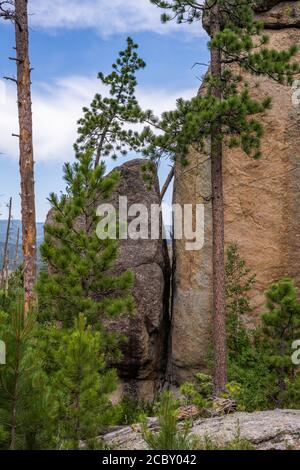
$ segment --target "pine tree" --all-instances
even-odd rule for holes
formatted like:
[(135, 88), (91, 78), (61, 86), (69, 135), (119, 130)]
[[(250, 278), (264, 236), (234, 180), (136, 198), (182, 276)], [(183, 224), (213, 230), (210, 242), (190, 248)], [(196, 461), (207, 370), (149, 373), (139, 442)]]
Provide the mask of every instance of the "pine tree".
[(60, 346), (55, 355), (56, 364), (59, 364), (59, 369), (54, 376), (54, 385), (59, 391), (60, 413), (59, 423), (60, 447), (66, 449), (79, 449), (80, 443), (84, 441), (88, 444), (97, 437), (111, 412), (111, 405), (109, 401), (109, 394), (115, 389), (117, 379), (115, 370), (107, 370), (103, 353), (103, 342), (100, 332), (94, 332), (82, 314), (75, 321), (75, 325), (73, 329), (63, 334)]
[(96, 211), (98, 205), (109, 198), (119, 183), (120, 175), (116, 170), (105, 177), (104, 156), (116, 158), (118, 153), (125, 154), (127, 150), (136, 148), (138, 134), (125, 127), (126, 123), (137, 123), (143, 116), (134, 95), (136, 81), (135, 72), (145, 65), (135, 51), (137, 47), (129, 37), (126, 51), (121, 51), (111, 74), (106, 76), (100, 73), (99, 78), (103, 84), (109, 87), (109, 97), (95, 96), (90, 108), (84, 108), (84, 116), (79, 121), (79, 137), (75, 145), (75, 163), (64, 165), (65, 193), (58, 196), (52, 193), (49, 199), (52, 209), (45, 230), (45, 239), (41, 249), (42, 258), (49, 269), (40, 273), (37, 288), (39, 295), (40, 317), (46, 328), (39, 339), (45, 363), (45, 370), (53, 383), (59, 404), (55, 441), (57, 446), (65, 448), (79, 448), (81, 440), (89, 444), (100, 432), (103, 425), (112, 418), (113, 411), (107, 396), (116, 387), (116, 372), (107, 368), (106, 361), (110, 354), (118, 355), (118, 339), (104, 329), (102, 320), (106, 317), (132, 312), (134, 307), (131, 291), (133, 280), (132, 273), (127, 271), (118, 275), (114, 273), (114, 265), (118, 252), (118, 241), (112, 238), (100, 239), (96, 234), (99, 220)]
[[(240, 255), (237, 243), (231, 243), (227, 249), (227, 256), (225, 268), (226, 277), (226, 322), (227, 348), (228, 382), (237, 385), (239, 389), (237, 398), (238, 409), (248, 411), (253, 411), (259, 409), (267, 409), (269, 401), (268, 396), (272, 386), (269, 380), (269, 373), (268, 368), (263, 359), (264, 357), (259, 346), (260, 341), (257, 339), (260, 335), (255, 328), (248, 329), (244, 320), (248, 320), (252, 312), (250, 292), (255, 282), (255, 276), (247, 266), (245, 262)], [(246, 319), (242, 318), (246, 315)]]
[(108, 176), (104, 176), (105, 166), (103, 162), (94, 168), (93, 161), (93, 154), (90, 149), (84, 153), (77, 154), (76, 162), (72, 165), (68, 163), (64, 165), (64, 178), (66, 182), (66, 193), (59, 197), (52, 193), (49, 200), (52, 208), (51, 223), (45, 224), (45, 240), (40, 249), (42, 258), (49, 267), (49, 271), (41, 271), (37, 285), (37, 289), (40, 296), (40, 307), (47, 318), (60, 320), (64, 326), (72, 326), (75, 318), (81, 313), (85, 315), (89, 323), (99, 323), (104, 315), (113, 316), (123, 313), (130, 313), (133, 309), (133, 300), (130, 292), (133, 281), (132, 273), (127, 271), (119, 275), (113, 275), (111, 270), (117, 255), (118, 245), (116, 240), (108, 238), (102, 241), (96, 234), (96, 229), (99, 219), (96, 213), (97, 201), (101, 202), (111, 195), (119, 179), (119, 175), (116, 171)]
[(137, 142), (136, 133), (126, 127), (125, 124), (135, 124), (143, 120), (143, 114), (135, 96), (135, 89), (137, 84), (136, 73), (145, 67), (145, 63), (138, 55), (136, 51), (138, 47), (131, 38), (127, 38), (127, 48), (119, 53), (119, 57), (112, 66), (112, 72), (106, 76), (102, 73), (98, 73), (98, 78), (104, 86), (108, 88), (108, 96), (103, 96), (100, 94), (96, 94), (89, 108), (87, 107), (83, 108), (84, 115), (78, 122), (79, 126), (78, 131), (79, 136), (75, 145), (76, 152), (85, 150), (89, 147), (93, 151), (95, 166), (99, 164), (100, 160), (109, 156), (116, 160), (118, 155), (126, 155), (128, 150), (137, 150), (138, 140)]
[(278, 283), (272, 284), (266, 293), (268, 312), (262, 315), (263, 329), (263, 337), (262, 337), (266, 360), (275, 379), (275, 385), (278, 389), (277, 398), (277, 405), (282, 406), (285, 400), (289, 381), (295, 379), (296, 375), (296, 368), (291, 359), (293, 351), (292, 346), (293, 341), (300, 338), (300, 305), (294, 283), (291, 279), (282, 279)]
[(159, 426), (159, 432), (152, 432), (148, 427), (147, 419), (144, 417), (142, 424), (142, 433), (144, 439), (151, 450), (193, 450), (197, 449), (198, 442), (196, 436), (192, 435), (190, 431), (191, 429), (191, 423), (189, 422), (184, 423), (184, 427), (180, 429), (178, 427), (178, 414), (179, 402), (173, 396), (171, 392), (164, 392), (161, 397), (160, 403), (158, 405), (157, 410)]
[(55, 407), (50, 390), (48, 379), (43, 369), (43, 363), (36, 344), (36, 334), (38, 326), (35, 321), (35, 313), (30, 310), (25, 316), (23, 295), (20, 291), (17, 295), (17, 302), (11, 306), (9, 313), (1, 312), (0, 323), (0, 336), (6, 345), (6, 364), (0, 366), (0, 426), (3, 430), (0, 444), (2, 448), (14, 449), (36, 448), (38, 434), (41, 438), (41, 429), (45, 430), (49, 425), (49, 419)]
[(240, 147), (248, 154), (257, 159), (260, 155), (260, 143), (263, 132), (262, 124), (251, 116), (262, 112), (271, 106), (271, 100), (267, 98), (260, 102), (251, 99), (246, 83), (242, 83), (242, 77), (233, 73), (229, 66), (234, 63), (239, 65), (245, 70), (255, 75), (266, 75), (282, 83), (291, 81), (294, 75), (299, 73), (299, 64), (290, 63), (298, 48), (292, 47), (286, 51), (280, 52), (266, 48), (268, 38), (262, 33), (263, 25), (254, 21), (252, 6), (256, 3), (248, 0), (216, 0), (198, 1), (176, 0), (171, 1), (157, 0), (149, 0), (154, 4), (170, 12), (162, 15), (163, 23), (176, 18), (178, 23), (190, 23), (204, 19), (208, 27), (211, 38), (209, 45), (211, 60), (210, 68), (205, 80), (206, 92), (187, 103), (179, 99), (176, 112), (166, 114), (158, 127), (165, 131), (165, 135), (156, 139), (147, 129), (143, 137), (151, 142), (145, 153), (155, 158), (163, 152), (186, 163), (186, 156), (190, 145), (195, 143), (199, 150), (204, 151), (206, 140), (210, 139), (213, 235), (213, 295), (215, 390), (217, 394), (224, 389), (227, 380), (226, 373), (226, 320), (224, 242), (224, 212), (222, 166), (224, 145), (231, 147)]
[(8, 281), (8, 288), (4, 291), (0, 291), (0, 309), (6, 312), (11, 311), (12, 307), (16, 302), (21, 291), (23, 286), (23, 277), (22, 268), (20, 267), (10, 274)]
[(250, 291), (253, 286), (256, 277), (246, 265), (245, 261), (241, 257), (239, 253), (238, 243), (231, 243), (228, 247), (226, 252), (227, 256), (225, 268), (226, 290), (227, 339), (228, 351), (229, 356), (235, 357), (237, 355), (242, 353), (244, 348), (249, 346), (249, 339), (242, 317), (251, 313), (252, 309), (250, 303)]

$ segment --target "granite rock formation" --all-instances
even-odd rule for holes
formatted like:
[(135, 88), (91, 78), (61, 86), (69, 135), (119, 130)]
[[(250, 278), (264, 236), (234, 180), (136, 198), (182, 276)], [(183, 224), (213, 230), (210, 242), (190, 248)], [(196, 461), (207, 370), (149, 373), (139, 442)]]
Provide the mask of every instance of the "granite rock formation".
[[(109, 329), (121, 332), (127, 339), (122, 348), (123, 360), (117, 367), (122, 384), (122, 391), (128, 394), (133, 398), (146, 399), (152, 399), (155, 393), (163, 382), (167, 361), (167, 347), (169, 331), (169, 308), (170, 264), (165, 239), (152, 240), (136, 240), (128, 239), (119, 241), (119, 254), (113, 270), (118, 273), (129, 269), (134, 273), (135, 279), (133, 294), (136, 305), (136, 313), (130, 316), (123, 316), (108, 323)], [(150, 213), (151, 204), (160, 204), (160, 194), (158, 177), (150, 190), (143, 179), (142, 170), (143, 160), (137, 159), (128, 162), (117, 168), (121, 175), (120, 183), (110, 202), (118, 209), (118, 202), (119, 196), (128, 196), (128, 207), (133, 204), (144, 204)]]
[[(253, 316), (247, 319), (250, 324), (256, 322), (264, 307), (264, 292), (269, 284), (285, 276), (293, 277), (300, 288), (300, 100), (292, 87), (280, 85), (268, 78), (248, 76), (248, 82), (253, 96), (259, 97), (272, 96), (274, 106), (261, 117), (266, 132), (262, 147), (263, 157), (258, 161), (254, 161), (238, 150), (226, 150), (224, 160), (225, 234), (226, 243), (238, 242), (241, 255), (257, 276), (257, 281), (252, 293), (254, 312)], [(188, 203), (205, 203), (205, 243), (203, 249), (197, 252), (189, 252), (184, 249), (184, 241), (174, 241), (174, 259), (175, 267), (172, 321), (172, 371), (174, 382), (180, 382), (192, 378), (195, 372), (204, 369), (211, 344), (212, 261), (210, 183), (210, 161), (207, 156), (191, 153), (189, 157), (189, 166), (185, 168), (177, 166), (174, 190), (174, 201), (181, 204)], [(256, 15), (265, 22), (266, 31), (270, 38), (270, 46), (280, 50), (285, 49), (295, 43), (300, 45), (300, 1), (265, 1), (261, 12)]]

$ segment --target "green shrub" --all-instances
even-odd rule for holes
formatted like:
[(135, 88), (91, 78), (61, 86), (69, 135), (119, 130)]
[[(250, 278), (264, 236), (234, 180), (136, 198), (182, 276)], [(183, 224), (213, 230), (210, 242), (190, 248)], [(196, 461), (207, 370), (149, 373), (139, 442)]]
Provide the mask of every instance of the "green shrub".
[(300, 305), (297, 298), (297, 292), (292, 279), (283, 279), (276, 283), (272, 284), (266, 293), (266, 304), (269, 311), (262, 315), (261, 325), (251, 331), (247, 330), (243, 323), (243, 315), (251, 313), (250, 298), (250, 290), (255, 279), (240, 257), (237, 245), (231, 245), (227, 251), (226, 278), (227, 304), (228, 365), (228, 380), (239, 385), (239, 394), (235, 397), (239, 409), (250, 411), (280, 407), (300, 407), (299, 374), (297, 367), (291, 362), (293, 340), (300, 338)]
[(150, 449), (155, 450), (195, 450), (198, 446), (198, 439), (190, 433), (191, 425), (187, 420), (183, 425), (183, 429), (179, 429), (178, 424), (178, 412), (179, 402), (173, 398), (172, 393), (166, 392), (161, 396), (161, 400), (158, 406), (157, 412), (158, 416), (159, 432), (154, 432), (149, 430), (145, 416), (142, 422), (142, 433), (143, 437)]
[[(290, 406), (290, 392), (294, 387), (295, 379), (297, 384), (297, 368), (292, 362), (291, 357), (293, 352), (292, 348), (292, 344), (295, 340), (300, 338), (300, 305), (294, 283), (291, 279), (283, 279), (278, 282), (271, 285), (266, 294), (267, 305), (268, 311), (262, 315), (262, 341), (261, 348), (264, 354), (265, 360), (270, 372), (274, 377), (274, 392), (272, 398), (276, 406)], [(300, 401), (297, 405), (300, 406)]]
[(56, 405), (49, 378), (43, 367), (43, 360), (37, 342), (37, 335), (38, 325), (35, 319), (35, 312), (30, 311), (25, 318), (23, 294), (19, 291), (17, 304), (10, 314), (0, 313), (0, 336), (6, 344), (6, 364), (0, 366), (0, 426), (2, 430), (0, 438), (2, 449), (34, 449), (47, 444), (51, 441), (49, 434), (51, 427), (52, 417), (56, 411)]
[(201, 409), (211, 408), (212, 404), (211, 398), (213, 390), (213, 382), (211, 376), (203, 373), (199, 373), (195, 375), (195, 379), (196, 379), (194, 383), (188, 382), (184, 383), (180, 388), (180, 393), (184, 396), (185, 404), (189, 405), (193, 404)]
[(154, 416), (155, 412), (153, 403), (144, 401), (140, 401), (132, 399), (129, 396), (125, 395), (115, 408), (116, 416), (116, 424), (124, 425), (128, 425), (138, 423), (142, 415), (147, 416)]
[(227, 343), (229, 356), (235, 356), (244, 352), (244, 350), (250, 346), (250, 340), (246, 329), (243, 324), (243, 316), (250, 314), (252, 310), (250, 296), (250, 292), (255, 282), (255, 276), (247, 266), (244, 260), (240, 257), (237, 243), (231, 243), (227, 249), (227, 256), (225, 269), (226, 279), (226, 303), (227, 325)]

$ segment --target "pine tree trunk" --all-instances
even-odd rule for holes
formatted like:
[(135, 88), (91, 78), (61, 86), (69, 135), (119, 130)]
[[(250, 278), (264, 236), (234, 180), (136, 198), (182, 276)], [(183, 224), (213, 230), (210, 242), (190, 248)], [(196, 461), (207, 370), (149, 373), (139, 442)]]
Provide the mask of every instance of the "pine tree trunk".
[(17, 69), (18, 106), (19, 124), (19, 138), (21, 190), (22, 228), (22, 244), (24, 263), (23, 271), (24, 275), (25, 305), (25, 315), (28, 311), (29, 305), (34, 299), (34, 286), (36, 279), (36, 228), (35, 205), (34, 176), (33, 144), (32, 137), (32, 123), (30, 66), (29, 55), (27, 0), (15, 0), (15, 30)]
[[(219, 394), (225, 387), (227, 380), (226, 341), (226, 321), (225, 298), (225, 278), (224, 233), (224, 211), (223, 190), (222, 161), (223, 155), (221, 134), (222, 130), (220, 123), (216, 122), (212, 127), (211, 138), (211, 169), (212, 191), (212, 210), (213, 232), (213, 317), (214, 339), (214, 378), (215, 394)], [(219, 48), (212, 48), (211, 53), (211, 73), (217, 82), (212, 92), (217, 99), (222, 99), (222, 93), (220, 85), (221, 75), (222, 71), (221, 66), (221, 53)], [(212, 9), (211, 14), (211, 36), (213, 37), (220, 30), (219, 15), (219, 7), (217, 3)]]

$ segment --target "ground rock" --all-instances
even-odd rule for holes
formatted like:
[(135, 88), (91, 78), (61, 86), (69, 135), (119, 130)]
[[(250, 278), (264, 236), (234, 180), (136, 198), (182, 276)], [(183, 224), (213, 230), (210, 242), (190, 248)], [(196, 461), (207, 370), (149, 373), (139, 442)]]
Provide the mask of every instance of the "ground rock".
[[(216, 418), (197, 419), (194, 423), (191, 432), (203, 440), (206, 436), (219, 446), (225, 445), (230, 442), (238, 436), (242, 439), (246, 439), (257, 450), (287, 450), (291, 449), (300, 450), (300, 410), (272, 410), (250, 413), (237, 413)], [(139, 426), (133, 426), (131, 427), (124, 427), (110, 433), (104, 435), (104, 442), (114, 449), (121, 450), (144, 450), (148, 448), (142, 437)], [(149, 425), (157, 430), (157, 420), (153, 418)]]

